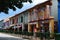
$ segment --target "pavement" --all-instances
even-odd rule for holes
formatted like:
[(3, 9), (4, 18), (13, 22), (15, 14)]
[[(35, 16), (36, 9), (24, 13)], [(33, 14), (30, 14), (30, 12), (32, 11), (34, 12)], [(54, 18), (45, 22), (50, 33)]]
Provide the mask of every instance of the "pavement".
[[(24, 36), (17, 34), (12, 34), (4, 33), (0, 33), (0, 40), (41, 40), (37, 37), (31, 36), (22, 35)], [(44, 40), (48, 40), (49, 39), (42, 39)], [(51, 39), (49, 40), (54, 40), (55, 39)]]
[(0, 33), (0, 40), (27, 40), (29, 39), (24, 39), (20, 37), (18, 37), (11, 35), (4, 33)]
[[(21, 35), (17, 34), (8, 34), (11, 35), (22, 38), (26, 40), (42, 40), (40, 38), (32, 36)], [(47, 39), (42, 39), (45, 40), (49, 40)], [(54, 39), (49, 39), (52, 40), (56, 40)]]

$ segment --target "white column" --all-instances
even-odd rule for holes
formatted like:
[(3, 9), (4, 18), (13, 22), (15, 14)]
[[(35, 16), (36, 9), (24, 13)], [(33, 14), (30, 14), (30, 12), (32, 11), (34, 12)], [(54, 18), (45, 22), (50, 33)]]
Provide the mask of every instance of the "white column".
[(24, 24), (22, 22), (22, 33), (24, 29)]

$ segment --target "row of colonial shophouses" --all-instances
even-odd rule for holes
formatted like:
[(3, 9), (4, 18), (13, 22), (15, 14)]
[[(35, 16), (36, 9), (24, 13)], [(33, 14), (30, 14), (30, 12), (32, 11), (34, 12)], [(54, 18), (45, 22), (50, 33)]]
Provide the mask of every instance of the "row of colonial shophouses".
[[(45, 1), (45, 2), (35, 5), (35, 6), (24, 11), (19, 13), (20, 14), (17, 14), (11, 17), (0, 21), (0, 27), (1, 25), (3, 30), (4, 29), (8, 29), (9, 30), (10, 29), (14, 31), (22, 31), (35, 32), (41, 32), (41, 30), (45, 30), (45, 32), (50, 31), (51, 33), (54, 32), (54, 17), (50, 15), (51, 13), (51, 8), (52, 4), (51, 1)], [(2, 21), (4, 22), (1, 22)], [(4, 25), (2, 25), (2, 24), (3, 24)]]

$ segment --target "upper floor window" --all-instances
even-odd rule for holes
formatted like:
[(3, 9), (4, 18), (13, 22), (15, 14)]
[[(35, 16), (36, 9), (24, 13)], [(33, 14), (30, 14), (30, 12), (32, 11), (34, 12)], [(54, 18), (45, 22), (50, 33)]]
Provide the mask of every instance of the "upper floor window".
[(18, 23), (18, 18), (16, 18), (16, 23)]
[(12, 21), (12, 24), (14, 24), (14, 18)]
[(23, 22), (23, 16), (21, 16), (21, 22)]
[(39, 11), (39, 19), (43, 19), (44, 17), (44, 12), (45, 8), (40, 8)]

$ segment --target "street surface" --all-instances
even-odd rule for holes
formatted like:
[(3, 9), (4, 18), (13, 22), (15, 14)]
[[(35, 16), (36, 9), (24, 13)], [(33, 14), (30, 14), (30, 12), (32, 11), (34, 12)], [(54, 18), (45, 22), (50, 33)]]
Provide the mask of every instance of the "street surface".
[(23, 39), (23, 38), (12, 36), (4, 33), (0, 33), (0, 40), (26, 40), (28, 39)]

